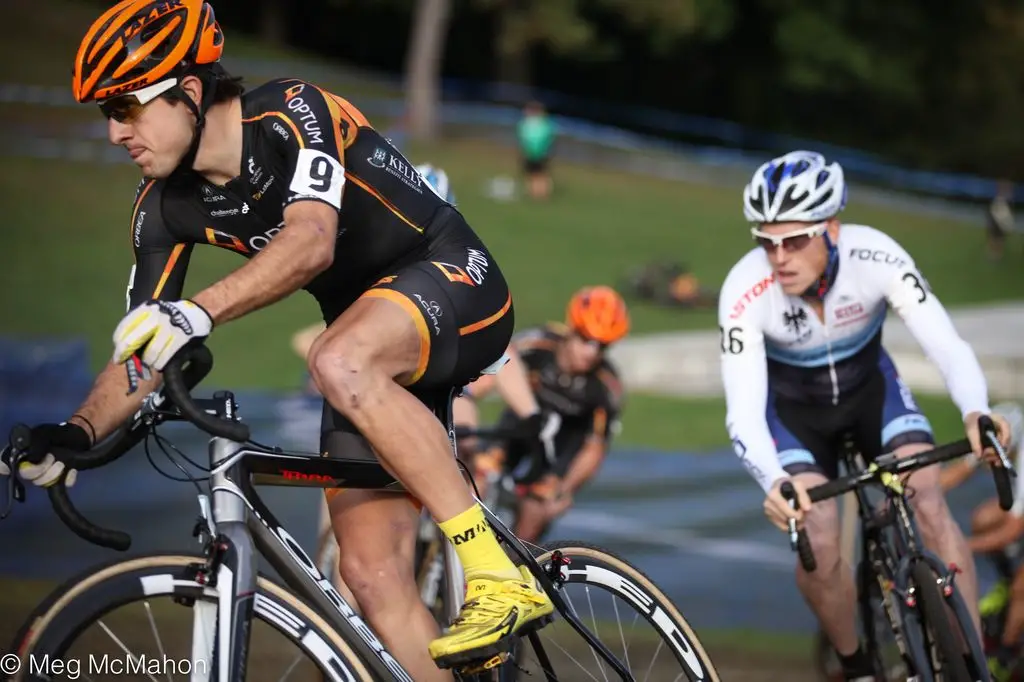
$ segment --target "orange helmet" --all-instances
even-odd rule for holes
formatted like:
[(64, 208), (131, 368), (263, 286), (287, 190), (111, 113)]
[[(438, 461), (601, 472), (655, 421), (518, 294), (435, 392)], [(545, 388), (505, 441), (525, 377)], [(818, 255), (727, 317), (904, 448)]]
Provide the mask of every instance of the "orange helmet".
[[(121, 0), (103, 14), (89, 29), (81, 43), (74, 63), (72, 83), (75, 99), (82, 103), (140, 91), (187, 72), (197, 65), (212, 64), (219, 60), (223, 51), (223, 35), (210, 4), (201, 0)], [(153, 97), (170, 88), (166, 87), (155, 93)]]
[(567, 325), (585, 338), (605, 344), (611, 344), (621, 339), (629, 332), (630, 320), (625, 302), (615, 290), (606, 286), (583, 287), (572, 296), (567, 307)]

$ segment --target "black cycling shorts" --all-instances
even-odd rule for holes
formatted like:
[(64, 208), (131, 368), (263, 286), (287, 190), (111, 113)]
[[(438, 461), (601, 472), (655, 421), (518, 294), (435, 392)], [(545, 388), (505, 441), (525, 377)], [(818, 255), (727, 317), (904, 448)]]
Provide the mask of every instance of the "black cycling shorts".
[(780, 463), (789, 475), (807, 472), (818, 472), (831, 479), (838, 477), (838, 455), (844, 436), (849, 435), (867, 463), (882, 454), (887, 454), (904, 445), (914, 443), (935, 444), (929, 422), (919, 411), (910, 391), (902, 381), (888, 355), (882, 352), (876, 371), (871, 372), (861, 386), (841, 396), (839, 405), (797, 402), (770, 390), (766, 418), (777, 449)]
[(549, 158), (545, 156), (531, 159), (529, 158), (523, 158), (523, 171), (528, 175), (541, 174), (546, 172), (549, 164)]
[[(390, 300), (401, 306), (413, 320), (419, 332), (420, 354), (418, 366), (405, 386), (446, 423), (450, 409), (451, 394), (479, 376), (482, 371), (500, 359), (509, 345), (514, 327), (514, 314), (510, 292), (501, 272), (487, 250), (466, 226), (461, 215), (453, 211), (446, 218), (446, 238), (422, 260), (400, 267), (393, 275), (385, 275), (362, 296)], [(326, 455), (349, 457), (365, 455), (373, 456), (365, 439), (330, 435), (335, 432), (359, 435), (354, 426), (325, 401), (320, 451)]]

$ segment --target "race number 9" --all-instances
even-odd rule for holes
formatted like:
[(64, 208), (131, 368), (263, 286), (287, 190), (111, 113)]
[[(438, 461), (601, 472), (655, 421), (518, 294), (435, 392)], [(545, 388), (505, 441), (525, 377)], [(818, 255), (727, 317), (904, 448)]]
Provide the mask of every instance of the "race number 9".
[(299, 151), (295, 172), (289, 187), (290, 191), (300, 196), (306, 196), (320, 199), (340, 210), (341, 206), (342, 190), (345, 182), (344, 168), (338, 160), (321, 151), (305, 148)]

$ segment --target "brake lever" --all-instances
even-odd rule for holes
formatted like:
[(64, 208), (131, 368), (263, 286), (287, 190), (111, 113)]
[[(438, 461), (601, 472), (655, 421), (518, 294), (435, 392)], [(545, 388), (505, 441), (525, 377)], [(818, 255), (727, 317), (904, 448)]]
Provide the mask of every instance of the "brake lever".
[(1012, 463), (1008, 457), (1005, 450), (999, 440), (996, 433), (993, 429), (986, 429), (982, 435), (982, 437), (988, 440), (988, 444), (995, 450), (1000, 460), (1000, 466), (1006, 470), (1008, 474), (1014, 477), (1018, 475)]
[(7, 484), (7, 498), (6, 505), (2, 513), (0, 513), (0, 520), (4, 520), (10, 515), (13, 510), (14, 502), (24, 503), (26, 497), (26, 493), (24, 485), (17, 474), (18, 467), (21, 458), (14, 455), (14, 448), (7, 446), (0, 455), (0, 459), (7, 468), (9, 472), (9, 480)]

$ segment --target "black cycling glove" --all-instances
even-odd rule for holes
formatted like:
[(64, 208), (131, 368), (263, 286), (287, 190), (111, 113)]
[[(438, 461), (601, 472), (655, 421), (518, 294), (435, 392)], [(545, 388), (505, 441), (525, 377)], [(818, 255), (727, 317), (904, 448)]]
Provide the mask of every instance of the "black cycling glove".
[[(92, 445), (90, 436), (81, 426), (71, 423), (63, 424), (45, 424), (34, 427), (31, 431), (30, 447), (19, 467), (18, 475), (23, 479), (41, 487), (48, 487), (58, 481), (66, 468), (65, 464), (54, 454), (55, 450), (68, 450), (82, 452), (90, 449)], [(73, 486), (77, 476), (76, 470), (69, 469), (65, 478), (65, 483), (68, 487)]]

